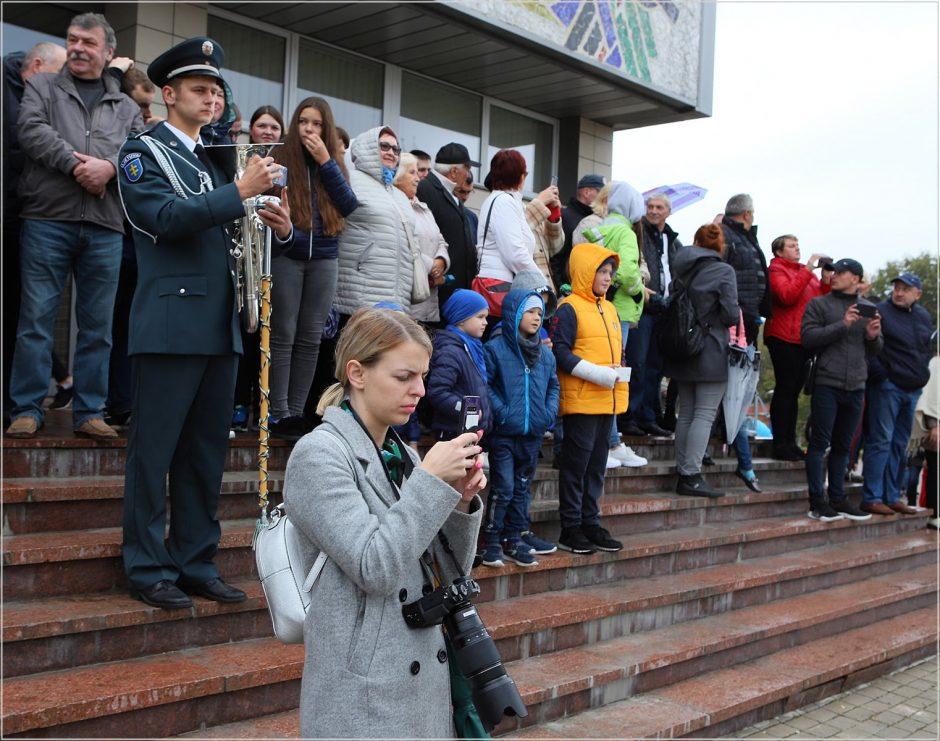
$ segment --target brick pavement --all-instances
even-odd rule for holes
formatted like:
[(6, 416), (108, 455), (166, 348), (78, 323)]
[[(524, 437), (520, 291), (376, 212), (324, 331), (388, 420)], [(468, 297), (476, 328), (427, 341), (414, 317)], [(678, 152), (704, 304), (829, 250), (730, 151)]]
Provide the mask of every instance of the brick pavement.
[(821, 739), (825, 738), (868, 739), (940, 739), (940, 726), (938, 722), (938, 670), (938, 657), (934, 656), (911, 666), (803, 708), (741, 730), (733, 738), (764, 739)]

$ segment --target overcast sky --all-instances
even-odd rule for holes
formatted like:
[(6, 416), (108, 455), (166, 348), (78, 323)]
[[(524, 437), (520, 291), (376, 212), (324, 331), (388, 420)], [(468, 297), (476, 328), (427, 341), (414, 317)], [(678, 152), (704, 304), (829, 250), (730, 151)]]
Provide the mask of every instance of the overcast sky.
[(798, 236), (805, 260), (811, 252), (859, 258), (867, 270), (876, 270), (889, 261), (938, 249), (938, 4), (934, 2), (718, 2), (713, 107), (712, 117), (615, 133), (613, 175), (644, 191), (663, 184), (689, 182), (708, 188), (706, 199), (672, 215), (669, 222), (687, 245), (698, 226), (711, 220), (733, 194), (745, 191), (753, 196), (760, 243), (769, 257), (772, 238), (788, 232)]

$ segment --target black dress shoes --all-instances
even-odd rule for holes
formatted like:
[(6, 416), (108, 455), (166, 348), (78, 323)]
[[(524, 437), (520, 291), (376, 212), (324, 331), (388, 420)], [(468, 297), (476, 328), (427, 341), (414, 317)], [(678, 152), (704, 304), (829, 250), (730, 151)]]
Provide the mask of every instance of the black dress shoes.
[(173, 583), (168, 580), (162, 580), (144, 589), (135, 589), (131, 591), (132, 596), (152, 606), (164, 609), (182, 609), (192, 607), (193, 603), (191, 599)]
[(215, 578), (201, 584), (184, 586), (183, 589), (190, 594), (201, 596), (214, 601), (225, 603), (238, 603), (247, 600), (247, 595), (241, 590), (226, 584), (220, 578)]
[(707, 484), (701, 474), (696, 474), (692, 475), (679, 475), (676, 490), (677, 494), (689, 496), (699, 496), (711, 498), (719, 498), (724, 496), (724, 492), (719, 491), (712, 488)]
[(654, 423), (650, 423), (642, 427), (643, 432), (647, 435), (651, 435), (657, 437), (670, 437), (674, 434)]
[(636, 424), (631, 422), (622, 426), (621, 431), (622, 435), (627, 436), (644, 437), (647, 433)]

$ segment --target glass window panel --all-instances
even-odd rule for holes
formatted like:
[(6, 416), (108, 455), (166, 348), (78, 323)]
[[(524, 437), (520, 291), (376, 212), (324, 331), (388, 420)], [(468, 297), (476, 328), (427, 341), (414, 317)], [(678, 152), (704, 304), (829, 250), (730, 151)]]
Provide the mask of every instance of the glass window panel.
[(553, 126), (548, 123), (493, 105), (490, 108), (490, 128), (487, 161), (501, 149), (515, 149), (521, 152), (525, 158), (528, 166), (529, 174), (526, 179), (525, 190), (529, 192), (539, 192), (550, 185), (552, 159), (553, 137)]
[(301, 37), (298, 62), (298, 89), (296, 93), (295, 107), (305, 97), (316, 95), (325, 98), (330, 104), (336, 124), (347, 131), (351, 138), (368, 129), (378, 126), (382, 123), (382, 114), (384, 79), (384, 65), (352, 55), (347, 54)]
[(214, 16), (209, 15), (207, 21), (207, 35), (217, 40), (225, 50), (225, 61), (222, 72), (226, 82), (231, 88), (243, 119), (243, 126), (246, 130), (253, 111), (263, 105), (272, 105), (280, 109), (284, 105), (283, 92), (285, 73), (285, 58), (286, 40), (282, 37), (267, 33)]
[(66, 20), (61, 32), (58, 36), (6, 23), (2, 23), (2, 43), (4, 55), (16, 52), (26, 52), (37, 43), (47, 41), (65, 47), (65, 33), (68, 21)]
[[(457, 142), (466, 146), (472, 159), (479, 160), (481, 142), (482, 100), (480, 96), (458, 90), (415, 75), (402, 72), (401, 121), (398, 132), (403, 150), (421, 149), (433, 156), (444, 145), (451, 142)], [(474, 176), (478, 179), (479, 173)]]

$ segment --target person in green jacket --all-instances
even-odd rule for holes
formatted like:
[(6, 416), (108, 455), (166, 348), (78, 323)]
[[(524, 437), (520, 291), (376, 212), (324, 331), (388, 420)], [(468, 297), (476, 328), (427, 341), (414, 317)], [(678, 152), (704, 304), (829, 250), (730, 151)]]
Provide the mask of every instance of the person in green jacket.
[[(645, 213), (645, 205), (642, 195), (626, 182), (611, 182), (608, 199), (608, 215), (599, 225), (584, 230), (584, 237), (618, 254), (620, 262), (612, 283), (613, 295), (612, 302), (617, 312), (622, 334), (622, 350), (626, 349), (630, 327), (636, 327), (643, 310), (645, 293), (640, 267), (641, 261), (637, 237), (633, 226)], [(615, 417), (610, 431), (608, 469), (619, 465), (634, 467), (645, 465), (647, 461), (621, 442)]]

